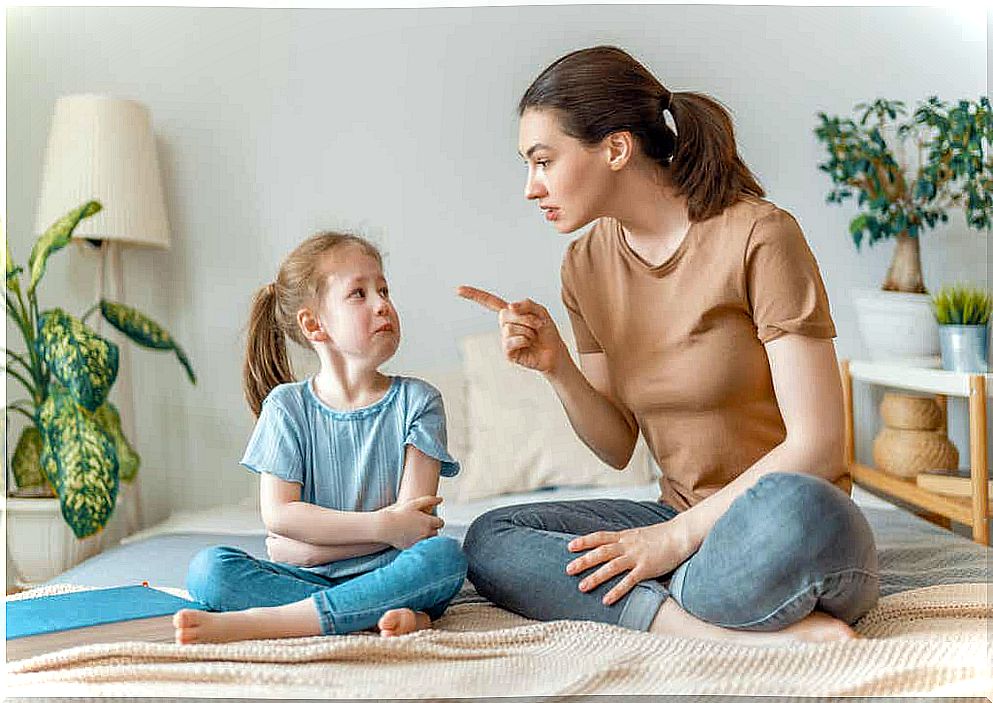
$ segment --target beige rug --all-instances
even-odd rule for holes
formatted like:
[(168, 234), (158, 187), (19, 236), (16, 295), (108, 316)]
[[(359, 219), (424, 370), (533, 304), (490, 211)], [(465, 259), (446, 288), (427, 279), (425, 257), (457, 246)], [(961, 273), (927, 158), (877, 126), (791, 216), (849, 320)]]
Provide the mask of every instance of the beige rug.
[(144, 643), (118, 643), (80, 647), (7, 664), (7, 696), (199, 696), (277, 698), (433, 698), (586, 694), (733, 694), (799, 696), (895, 696), (900, 695), (989, 696), (993, 691), (990, 664), (991, 607), (989, 583), (922, 588), (884, 598), (856, 627), (864, 639), (844, 643), (761, 648), (651, 635), (600, 624), (571, 621), (537, 623), (488, 605), (470, 604), (451, 607), (434, 629), (391, 640), (368, 634), (191, 646)]

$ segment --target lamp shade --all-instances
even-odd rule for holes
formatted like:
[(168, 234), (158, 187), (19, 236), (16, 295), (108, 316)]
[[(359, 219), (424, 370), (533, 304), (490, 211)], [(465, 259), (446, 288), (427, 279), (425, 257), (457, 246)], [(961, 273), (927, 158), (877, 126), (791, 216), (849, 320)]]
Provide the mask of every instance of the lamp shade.
[(169, 248), (169, 230), (150, 114), (147, 108), (139, 102), (97, 95), (72, 95), (59, 98), (56, 102), (46, 150), (41, 189), (36, 211), (35, 229), (38, 235), (72, 209), (90, 200), (99, 200), (104, 207), (99, 213), (80, 222), (72, 235), (77, 239), (93, 239), (164, 248)]

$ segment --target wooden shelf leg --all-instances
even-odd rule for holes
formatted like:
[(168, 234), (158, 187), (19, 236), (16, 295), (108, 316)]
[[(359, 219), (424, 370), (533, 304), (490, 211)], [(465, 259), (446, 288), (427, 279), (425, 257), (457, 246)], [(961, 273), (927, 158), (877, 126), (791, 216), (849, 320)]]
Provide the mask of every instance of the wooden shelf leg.
[(845, 425), (845, 436), (844, 459), (846, 465), (849, 469), (854, 464), (855, 454), (854, 421), (852, 378), (850, 370), (850, 361), (846, 358), (840, 364), (844, 403)]
[(969, 388), (970, 448), (972, 492), (972, 524), (974, 541), (989, 546), (989, 517), (987, 463), (987, 425), (985, 376), (981, 374), (970, 375)]

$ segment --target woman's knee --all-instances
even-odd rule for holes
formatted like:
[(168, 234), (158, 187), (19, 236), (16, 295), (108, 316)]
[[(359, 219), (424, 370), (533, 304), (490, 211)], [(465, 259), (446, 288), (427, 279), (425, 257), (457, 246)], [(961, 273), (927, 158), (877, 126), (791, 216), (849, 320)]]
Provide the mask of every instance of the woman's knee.
[(503, 530), (512, 526), (511, 516), (521, 509), (516, 506), (507, 506), (491, 510), (476, 518), (470, 525), (463, 543), (463, 549), (471, 565), (477, 558), (483, 557), (483, 553), (488, 546), (492, 546), (494, 538)]
[(236, 581), (235, 571), (237, 565), (249, 555), (242, 550), (225, 546), (213, 546), (202, 550), (193, 557), (188, 568), (186, 583), (187, 590), (194, 599), (211, 607), (220, 608), (220, 596), (226, 584)]
[(679, 590), (683, 608), (707, 622), (758, 629), (779, 629), (809, 614), (817, 605), (838, 613), (864, 612), (866, 604), (874, 604), (878, 586), (877, 556), (871, 529), (858, 507), (844, 493), (828, 481), (810, 475), (787, 473), (767, 474), (733, 504), (712, 529), (699, 550), (684, 567)]
[(797, 567), (833, 569), (855, 568), (874, 572), (878, 569), (874, 538), (870, 527), (862, 512), (846, 494), (827, 480), (807, 474), (782, 472), (765, 475), (747, 493), (742, 508), (742, 521), (755, 523), (749, 534), (760, 533), (767, 550), (780, 554)]

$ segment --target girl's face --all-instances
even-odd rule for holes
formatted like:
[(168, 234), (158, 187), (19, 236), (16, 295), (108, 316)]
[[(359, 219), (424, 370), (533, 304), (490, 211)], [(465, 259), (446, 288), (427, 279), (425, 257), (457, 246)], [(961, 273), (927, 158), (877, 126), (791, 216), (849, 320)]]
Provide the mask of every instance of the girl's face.
[(346, 356), (366, 361), (376, 366), (382, 364), (396, 353), (401, 338), (398, 314), (389, 296), (388, 286), (379, 262), (359, 247), (352, 245), (332, 253), (318, 315), (332, 349)]
[(602, 215), (601, 209), (609, 193), (611, 172), (606, 151), (600, 147), (590, 147), (561, 131), (555, 111), (528, 109), (522, 115), (519, 126), (519, 153), (526, 161), (528, 168), (525, 197), (538, 203), (546, 219), (561, 233), (570, 233), (584, 226)]

